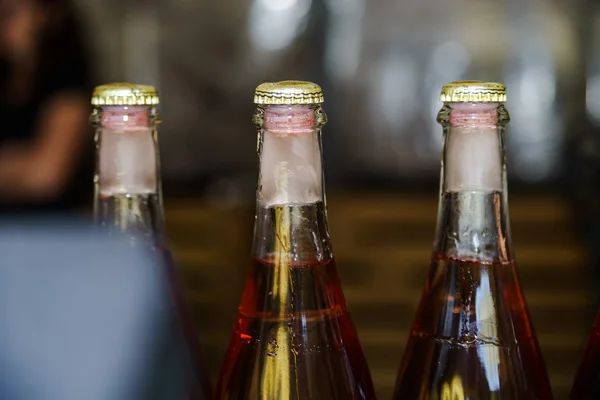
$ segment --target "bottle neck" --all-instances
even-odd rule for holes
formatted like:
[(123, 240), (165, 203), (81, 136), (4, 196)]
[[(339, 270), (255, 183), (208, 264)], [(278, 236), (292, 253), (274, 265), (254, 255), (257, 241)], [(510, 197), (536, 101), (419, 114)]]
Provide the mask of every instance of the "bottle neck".
[(155, 245), (161, 245), (163, 240), (163, 213), (157, 133), (158, 118), (154, 108), (142, 106), (108, 106), (94, 110), (92, 117), (95, 124), (96, 159), (94, 213), (97, 223), (112, 230), (132, 231), (150, 238)]
[(321, 126), (326, 119), (321, 107), (307, 106), (270, 106), (256, 110), (255, 121), (259, 127), (258, 147), (259, 161), (259, 172), (257, 196), (257, 208), (254, 241), (254, 256), (259, 259), (287, 264), (323, 262), (331, 258), (331, 249), (327, 225), (322, 167), (321, 134)]
[(508, 113), (502, 105), (491, 103), (454, 103), (444, 105), (438, 116), (438, 120), (444, 127), (444, 136), (441, 172), (440, 199), (434, 251), (440, 256), (461, 260), (476, 261), (487, 263), (508, 262), (512, 261), (509, 219), (507, 197), (504, 128), (509, 119)]

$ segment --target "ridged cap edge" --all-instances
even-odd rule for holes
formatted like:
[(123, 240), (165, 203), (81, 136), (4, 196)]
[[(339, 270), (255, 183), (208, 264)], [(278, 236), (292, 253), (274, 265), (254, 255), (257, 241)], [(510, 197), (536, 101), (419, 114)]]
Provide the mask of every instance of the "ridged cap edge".
[(440, 100), (444, 102), (487, 102), (502, 103), (507, 101), (506, 89), (502, 84), (494, 82), (474, 81), (455, 81), (447, 84), (443, 86), (441, 91)]
[(255, 89), (254, 102), (256, 104), (273, 105), (320, 104), (324, 102), (324, 98), (322, 90), (320, 86), (312, 82), (287, 80), (278, 82), (266, 82), (261, 84)]
[(97, 106), (117, 106), (136, 105), (149, 106), (159, 104), (159, 97), (157, 89), (153, 86), (128, 83), (111, 83), (97, 86), (94, 91), (91, 100), (91, 104)]

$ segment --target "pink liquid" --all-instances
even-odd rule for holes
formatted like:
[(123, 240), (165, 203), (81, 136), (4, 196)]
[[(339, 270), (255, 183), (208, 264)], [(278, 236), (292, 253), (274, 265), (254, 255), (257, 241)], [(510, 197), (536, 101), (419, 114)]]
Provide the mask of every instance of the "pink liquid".
[[(355, 330), (347, 310), (339, 279), (333, 262), (283, 266), (260, 260), (254, 260), (246, 285), (217, 389), (217, 398), (222, 399), (339, 399), (375, 399), (370, 376)], [(282, 281), (277, 281), (281, 274), (285, 277)]]
[(513, 263), (486, 264), (445, 258), (438, 256), (433, 258), (428, 279), (399, 372), (394, 399), (428, 400), (433, 398), (464, 399), (553, 399), (545, 366), (538, 345)]

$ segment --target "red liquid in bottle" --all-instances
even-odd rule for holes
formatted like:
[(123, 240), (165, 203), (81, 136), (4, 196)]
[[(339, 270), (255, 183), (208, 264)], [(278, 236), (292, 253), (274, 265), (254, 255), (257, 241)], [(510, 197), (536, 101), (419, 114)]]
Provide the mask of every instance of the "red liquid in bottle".
[(584, 355), (574, 382), (570, 397), (571, 400), (583, 400), (600, 399), (600, 312), (596, 318), (593, 329), (593, 332), (584, 351)]
[(545, 367), (532, 327), (513, 263), (484, 263), (458, 260), (436, 255), (433, 260), (416, 318), (399, 373), (394, 399), (553, 399)]
[[(254, 260), (247, 281), (217, 390), (218, 398), (237, 399), (255, 398), (260, 399), (371, 399), (375, 397), (366, 363), (353, 325), (347, 310), (334, 262), (296, 264), (285, 266), (262, 260)], [(279, 287), (273, 284), (284, 273), (287, 284)]]

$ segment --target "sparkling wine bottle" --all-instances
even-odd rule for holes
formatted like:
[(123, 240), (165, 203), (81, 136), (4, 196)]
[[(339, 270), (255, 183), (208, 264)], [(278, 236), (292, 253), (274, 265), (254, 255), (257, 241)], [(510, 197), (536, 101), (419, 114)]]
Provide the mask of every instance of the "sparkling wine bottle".
[(254, 100), (257, 105), (253, 120), (258, 129), (259, 173), (253, 251), (250, 268), (217, 388), (217, 399), (309, 399), (346, 400), (375, 398), (370, 375), (355, 329), (348, 313), (334, 261), (328, 229), (322, 171), (321, 128), (326, 122), (326, 116), (321, 106), (323, 95), (319, 86), (310, 82), (285, 81), (276, 83), (263, 83), (257, 87)]
[(581, 363), (574, 382), (570, 397), (571, 400), (593, 400), (600, 399), (600, 313), (598, 313), (593, 327), (593, 331), (584, 353), (583, 359)]
[(397, 378), (394, 399), (520, 399), (551, 399), (552, 395), (544, 361), (541, 354), (520, 285), (514, 261), (510, 232), (506, 180), (504, 128), (510, 118), (504, 106), (506, 91), (501, 84), (476, 81), (447, 83), (442, 90), (441, 99), (444, 103), (437, 120), (444, 128), (440, 197), (434, 248), (428, 277)]
[(181, 336), (185, 354), (184, 369), (188, 382), (185, 398), (203, 400), (212, 398), (210, 384), (206, 374), (196, 333), (177, 281), (165, 233), (160, 172), (157, 127), (160, 121), (157, 109), (159, 98), (157, 90), (151, 86), (121, 83), (96, 86), (92, 99), (93, 111), (90, 119), (95, 128), (96, 158), (94, 213), (96, 223), (108, 231), (131, 232), (131, 245), (136, 246), (148, 246), (165, 265), (165, 286), (170, 295)]

